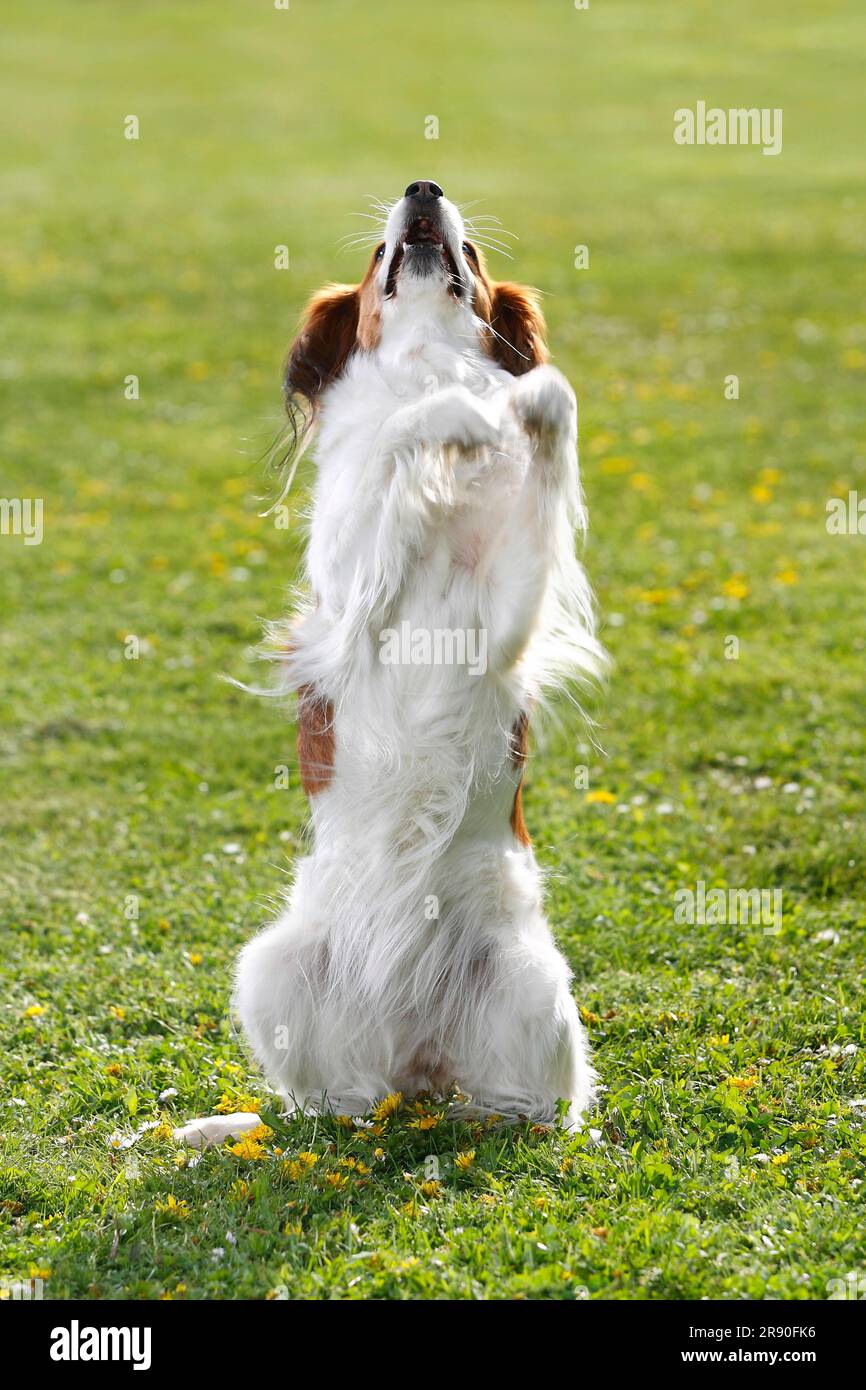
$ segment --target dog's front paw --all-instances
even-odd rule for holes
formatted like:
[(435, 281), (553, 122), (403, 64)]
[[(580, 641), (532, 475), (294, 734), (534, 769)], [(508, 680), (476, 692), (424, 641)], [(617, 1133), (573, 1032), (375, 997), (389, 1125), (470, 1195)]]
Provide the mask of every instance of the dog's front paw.
[(452, 444), (464, 447), (477, 447), (496, 443), (500, 433), (500, 422), (497, 410), (487, 401), (474, 395), (464, 386), (456, 385), (443, 389), (430, 399), (427, 418), (429, 436), (442, 444)]
[(541, 365), (515, 380), (510, 392), (510, 407), (530, 435), (567, 435), (576, 433), (577, 406), (574, 392), (564, 376), (553, 366)]

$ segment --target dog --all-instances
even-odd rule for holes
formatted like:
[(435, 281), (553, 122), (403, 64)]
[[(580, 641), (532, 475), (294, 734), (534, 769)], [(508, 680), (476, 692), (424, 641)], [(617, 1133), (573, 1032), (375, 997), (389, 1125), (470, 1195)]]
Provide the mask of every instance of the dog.
[(575, 532), (586, 524), (576, 464), (576, 397), (549, 359), (537, 293), (489, 278), (482, 251), (437, 183), (418, 179), (386, 213), (382, 236), (360, 285), (328, 285), (312, 298), (288, 357), (284, 387), (299, 454), (314, 434), (317, 471), (306, 564), (309, 597), (275, 633), (282, 688), (298, 694), (298, 762), (311, 813), (312, 849), (298, 861), (284, 910), (239, 955), (233, 1004), (257, 1059), (288, 1108), (357, 1116), (391, 1093), (450, 1095), (456, 1112), (575, 1126), (593, 1096), (594, 1077), (566, 966), (543, 915), (541, 876), (524, 822), (521, 795), (530, 715), (554, 688), (595, 679), (602, 665), (589, 584), (575, 554)]

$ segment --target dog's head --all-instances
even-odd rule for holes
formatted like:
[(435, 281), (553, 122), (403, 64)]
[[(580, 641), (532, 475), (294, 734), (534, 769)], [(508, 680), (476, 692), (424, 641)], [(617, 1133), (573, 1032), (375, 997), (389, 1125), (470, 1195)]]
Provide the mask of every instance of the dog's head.
[(331, 284), (319, 291), (309, 303), (286, 365), (285, 391), (290, 410), (301, 396), (314, 415), (322, 394), (340, 375), (355, 351), (374, 352), (392, 324), (410, 324), (422, 332), (436, 321), (451, 320), (464, 341), (475, 335), (479, 347), (510, 374), (521, 375), (547, 359), (544, 322), (535, 291), (510, 282), (495, 282), (488, 276), (481, 247), (467, 237), (462, 217), (435, 182), (413, 181), (388, 213), (381, 242), (376, 247), (363, 280), (358, 286)]

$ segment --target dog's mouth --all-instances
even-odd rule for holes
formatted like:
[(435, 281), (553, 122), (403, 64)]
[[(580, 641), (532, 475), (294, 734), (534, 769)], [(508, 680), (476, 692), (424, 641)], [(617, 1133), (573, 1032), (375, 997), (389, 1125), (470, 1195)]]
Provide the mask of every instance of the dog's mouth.
[(434, 246), (442, 248), (444, 244), (441, 232), (429, 217), (422, 216), (412, 220), (407, 229), (403, 241), (404, 250), (411, 246)]
[(385, 294), (388, 298), (395, 292), (398, 278), (405, 261), (417, 274), (428, 275), (439, 265), (444, 266), (449, 283), (449, 288), (459, 295), (463, 290), (456, 262), (443, 236), (441, 228), (432, 218), (422, 215), (412, 220), (407, 226), (393, 253), (385, 286)]

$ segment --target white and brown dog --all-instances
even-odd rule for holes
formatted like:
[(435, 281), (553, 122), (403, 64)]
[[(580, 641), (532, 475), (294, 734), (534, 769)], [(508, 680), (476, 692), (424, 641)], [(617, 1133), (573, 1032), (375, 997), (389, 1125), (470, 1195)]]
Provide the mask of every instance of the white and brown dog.
[(313, 851), (299, 860), (285, 909), (240, 955), (235, 1001), (244, 1029), (268, 1077), (290, 1106), (357, 1114), (388, 1093), (459, 1088), (472, 1110), (550, 1122), (562, 1097), (573, 1125), (591, 1096), (593, 1075), (564, 960), (543, 915), (541, 881), (520, 808), (529, 711), (552, 687), (592, 676), (600, 664), (589, 587), (574, 552), (574, 531), (584, 524), (576, 457), (576, 403), (568, 383), (546, 360), (544, 322), (532, 291), (491, 280), (457, 210), (435, 183), (419, 180), (391, 209), (361, 285), (327, 287), (313, 298), (288, 359), (285, 384), (290, 411), (316, 428), (317, 479), (307, 559), (310, 599), (282, 630), (284, 686), (299, 692), (298, 756), (312, 816)]

